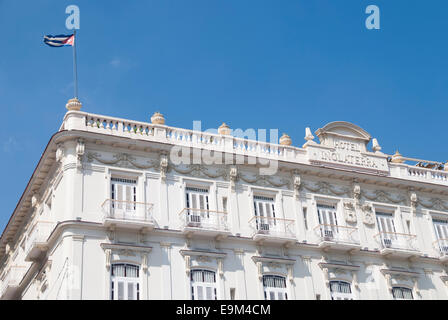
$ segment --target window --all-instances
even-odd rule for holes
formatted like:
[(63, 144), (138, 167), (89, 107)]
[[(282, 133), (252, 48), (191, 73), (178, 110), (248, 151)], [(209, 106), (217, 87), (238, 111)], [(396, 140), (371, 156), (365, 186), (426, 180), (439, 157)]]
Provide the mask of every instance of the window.
[(128, 264), (113, 264), (111, 270), (112, 268), (111, 279), (111, 300), (139, 300), (140, 298), (139, 270), (139, 266)]
[(398, 242), (397, 241), (396, 231), (394, 223), (393, 214), (390, 213), (376, 212), (376, 216), (378, 227), (380, 233), (382, 245), (387, 248), (392, 246), (394, 242)]
[(321, 237), (329, 239), (333, 239), (337, 235), (338, 231), (337, 212), (335, 206), (326, 205), (318, 204), (317, 207), (319, 223), (321, 227), (320, 229), (321, 233)]
[(257, 217), (256, 222), (256, 227), (258, 231), (268, 232), (276, 227), (275, 212), (275, 205), (274, 198), (270, 197), (258, 196), (254, 196), (254, 208), (255, 216)]
[(272, 275), (264, 275), (263, 278), (263, 283), (265, 300), (287, 300), (288, 298), (287, 296), (286, 281), (285, 277)]
[(136, 186), (137, 182), (136, 180), (117, 178), (111, 178), (111, 211), (113, 215), (119, 217), (124, 218), (128, 215), (132, 216), (135, 215), (136, 207)]
[(227, 212), (227, 197), (223, 197), (222, 200), (223, 212)]
[(235, 300), (235, 288), (230, 288), (230, 300)]
[(446, 220), (437, 219), (433, 219), (433, 222), (437, 239), (438, 245), (441, 253), (448, 254), (448, 221)]
[(307, 208), (305, 207), (303, 207), (303, 217), (305, 230), (308, 230), (308, 226), (307, 213)]
[(331, 296), (332, 300), (353, 300), (353, 297), (351, 289), (351, 284), (347, 282), (341, 281), (330, 281), (330, 288)]
[(201, 270), (191, 270), (191, 290), (192, 300), (217, 300), (216, 287), (216, 277), (215, 272), (206, 270)]
[(186, 187), (186, 202), (187, 212), (186, 221), (189, 226), (200, 226), (202, 222), (206, 222), (210, 219), (209, 206), (209, 202), (208, 189), (199, 188), (191, 187)]
[(408, 288), (404, 287), (393, 287), (392, 290), (392, 294), (394, 299), (399, 300), (413, 300), (413, 297), (412, 290)]

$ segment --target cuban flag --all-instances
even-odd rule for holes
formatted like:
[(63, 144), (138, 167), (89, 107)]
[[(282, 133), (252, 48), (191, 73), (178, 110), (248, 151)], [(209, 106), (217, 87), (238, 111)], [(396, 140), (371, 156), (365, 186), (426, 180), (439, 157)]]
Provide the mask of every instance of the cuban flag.
[(44, 36), (44, 43), (52, 47), (75, 46), (74, 45), (75, 38), (74, 34), (72, 35), (59, 35), (55, 36), (49, 35)]

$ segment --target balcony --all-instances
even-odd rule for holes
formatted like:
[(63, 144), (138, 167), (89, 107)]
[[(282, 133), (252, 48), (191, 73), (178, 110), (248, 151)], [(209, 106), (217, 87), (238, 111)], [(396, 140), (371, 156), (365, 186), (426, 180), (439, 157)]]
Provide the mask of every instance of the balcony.
[(439, 253), (439, 259), (443, 262), (448, 262), (448, 239), (439, 239), (433, 243), (434, 246)]
[(155, 222), (152, 215), (152, 211), (153, 205), (149, 203), (134, 202), (108, 199), (102, 205), (102, 209), (104, 213), (103, 223), (105, 227), (114, 229), (116, 228), (151, 231), (155, 226)]
[(27, 270), (26, 266), (13, 266), (10, 267), (1, 283), (0, 292), (0, 299), (4, 300), (13, 299), (14, 297)]
[(358, 229), (354, 227), (334, 225), (324, 224), (320, 224), (314, 229), (317, 234), (320, 238), (319, 247), (326, 251), (330, 250), (343, 251), (349, 251), (351, 252), (359, 250), (361, 249), (359, 238)]
[(416, 240), (416, 235), (388, 232), (381, 232), (374, 236), (376, 241), (380, 243), (381, 247), (380, 252), (383, 255), (395, 257), (400, 258), (410, 258), (419, 255), (419, 251), (416, 248), (415, 242)]
[(185, 208), (178, 214), (181, 221), (181, 226), (182, 232), (190, 237), (193, 235), (209, 237), (222, 238), (227, 237), (230, 233), (227, 221), (227, 214), (228, 213), (203, 209), (199, 209)]
[(269, 217), (264, 217), (254, 216), (249, 222), (250, 226), (253, 230), (252, 239), (259, 243), (281, 244), (286, 245), (291, 244), (296, 242), (295, 227), (295, 220)]
[(52, 231), (54, 227), (54, 223), (45, 221), (38, 221), (32, 228), (27, 239), (25, 246), (25, 261), (37, 261), (41, 259), (48, 249), (48, 238)]

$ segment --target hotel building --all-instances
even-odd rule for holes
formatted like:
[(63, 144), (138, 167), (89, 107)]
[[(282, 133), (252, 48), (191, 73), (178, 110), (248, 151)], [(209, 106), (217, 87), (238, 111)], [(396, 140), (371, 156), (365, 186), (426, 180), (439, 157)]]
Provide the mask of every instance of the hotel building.
[(310, 129), (306, 128), (304, 145), (294, 147), (289, 136), (283, 135), (277, 144), (235, 137), (224, 123), (215, 134), (166, 126), (164, 116), (156, 112), (148, 123), (86, 113), (77, 99), (70, 99), (60, 129), (51, 138), (0, 239), (0, 299), (223, 299), (448, 299), (448, 164), (404, 157), (397, 152), (393, 155), (384, 154), (378, 142), (359, 126), (346, 122), (332, 122), (317, 130), (314, 137)]

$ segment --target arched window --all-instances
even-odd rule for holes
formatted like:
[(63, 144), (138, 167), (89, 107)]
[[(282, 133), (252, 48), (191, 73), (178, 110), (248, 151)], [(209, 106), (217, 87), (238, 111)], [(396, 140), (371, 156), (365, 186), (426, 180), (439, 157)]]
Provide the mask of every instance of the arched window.
[(195, 270), (191, 270), (191, 288), (192, 300), (217, 300), (216, 287), (216, 276), (215, 272), (207, 270), (197, 269)]
[(332, 300), (353, 300), (353, 295), (351, 289), (351, 284), (347, 282), (343, 281), (330, 281), (330, 288), (331, 296)]
[(286, 285), (286, 281), (285, 277), (273, 275), (264, 275), (263, 278), (263, 283), (265, 300), (288, 300)]
[(111, 268), (111, 300), (139, 300), (140, 296), (139, 266), (128, 264), (113, 264)]
[(412, 290), (408, 288), (404, 287), (393, 287), (392, 290), (393, 298), (397, 300), (413, 300), (413, 297)]

